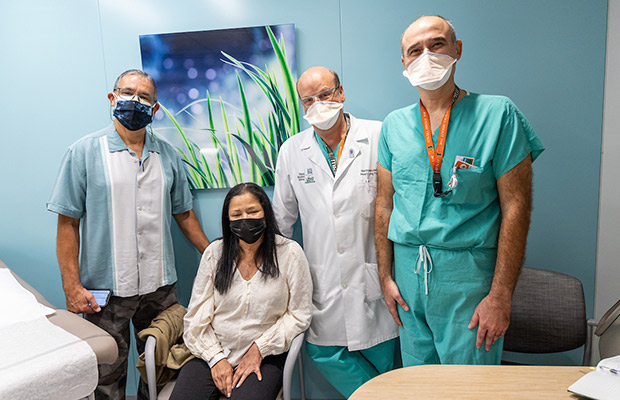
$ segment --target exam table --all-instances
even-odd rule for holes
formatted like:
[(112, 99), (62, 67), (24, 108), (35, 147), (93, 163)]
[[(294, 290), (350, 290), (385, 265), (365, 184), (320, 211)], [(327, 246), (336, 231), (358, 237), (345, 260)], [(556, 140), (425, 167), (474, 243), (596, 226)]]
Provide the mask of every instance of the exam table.
[[(53, 310), (55, 312), (46, 316), (47, 320), (57, 327), (72, 335), (74, 344), (76, 337), (87, 344), (86, 349), (91, 348), (97, 363), (95, 364), (94, 359), (91, 364), (96, 378), (96, 368), (96, 364), (109, 364), (113, 363), (116, 359), (118, 354), (118, 349), (115, 340), (105, 331), (93, 324), (77, 315), (65, 310), (58, 309), (50, 303), (35, 289), (10, 270), (6, 264), (0, 259), (0, 270), (4, 273), (8, 270), (12, 276), (16, 278), (17, 283), (34, 295), (37, 302)], [(26, 333), (29, 338), (24, 340), (28, 343), (32, 343), (32, 337), (36, 338), (36, 330), (40, 323), (45, 323), (45, 317), (36, 325), (28, 325), (30, 329), (26, 329)], [(39, 378), (33, 372), (32, 386), (39, 385), (45, 389), (45, 382), (41, 382)], [(13, 339), (15, 340), (15, 347), (23, 346), (23, 343), (18, 343), (22, 337), (18, 337)], [(9, 365), (4, 373), (9, 375), (14, 367)], [(62, 369), (65, 372), (72, 367), (70, 362), (67, 367)], [(35, 361), (32, 365), (36, 367), (38, 365)], [(32, 360), (38, 361), (37, 357)], [(15, 350), (5, 348), (5, 350)], [(42, 341), (46, 340), (45, 336)]]

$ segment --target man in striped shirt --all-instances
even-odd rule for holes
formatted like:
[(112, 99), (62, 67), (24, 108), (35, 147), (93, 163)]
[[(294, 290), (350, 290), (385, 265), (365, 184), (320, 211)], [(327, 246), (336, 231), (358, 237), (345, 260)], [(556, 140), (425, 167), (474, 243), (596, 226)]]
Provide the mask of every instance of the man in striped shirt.
[[(119, 346), (119, 357), (113, 365), (100, 365), (97, 398), (124, 399), (129, 345), (129, 320), (133, 323), (135, 333), (147, 327), (157, 314), (177, 301), (175, 268), (171, 230), (171, 215), (191, 243), (202, 253), (209, 243), (192, 209), (192, 199), (181, 158), (172, 146), (145, 130), (159, 107), (155, 82), (149, 75), (139, 70), (129, 70), (120, 75), (108, 96), (114, 117), (113, 124), (79, 140), (69, 147), (63, 159), (57, 181), (47, 206), (48, 210), (58, 214), (57, 253), (68, 310), (77, 313), (84, 313), (87, 318), (114, 336)], [(88, 289), (110, 289), (112, 295), (107, 305), (102, 308)], [(144, 343), (136, 339), (139, 353), (143, 351)]]

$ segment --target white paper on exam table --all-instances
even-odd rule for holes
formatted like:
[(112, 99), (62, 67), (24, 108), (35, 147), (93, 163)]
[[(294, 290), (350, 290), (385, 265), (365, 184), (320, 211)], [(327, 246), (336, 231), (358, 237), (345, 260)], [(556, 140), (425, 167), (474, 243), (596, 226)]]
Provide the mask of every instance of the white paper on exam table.
[(98, 376), (96, 357), (91, 347), (84, 341), (50, 322), (45, 316), (56, 311), (39, 303), (31, 292), (21, 286), (8, 269), (2, 268), (0, 272), (0, 355), (0, 399), (25, 400), (39, 399), (58, 400), (83, 398), (93, 392), (97, 384)]
[(19, 322), (33, 320), (54, 313), (54, 310), (39, 303), (31, 292), (23, 288), (7, 268), (0, 268), (0, 327), (2, 327)]

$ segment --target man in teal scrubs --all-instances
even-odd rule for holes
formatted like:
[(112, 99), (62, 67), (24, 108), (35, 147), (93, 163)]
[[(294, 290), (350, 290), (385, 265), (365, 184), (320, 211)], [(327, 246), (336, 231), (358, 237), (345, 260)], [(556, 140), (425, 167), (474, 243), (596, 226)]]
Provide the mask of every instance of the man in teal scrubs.
[(432, 363), (457, 364), (496, 364), (500, 362), (504, 335), (510, 322), (511, 299), (523, 259), (530, 218), (532, 162), (544, 149), (529, 123), (511, 100), (505, 97), (474, 94), (457, 87), (454, 82), (455, 64), (461, 57), (462, 45), (450, 23), (442, 17), (421, 17), (407, 28), (401, 39), (404, 74), (419, 91), (420, 102), (390, 113), (382, 125), (378, 154), (378, 192), (376, 206), (375, 235), (381, 283), (387, 305), (400, 330), (402, 358), (405, 366)]

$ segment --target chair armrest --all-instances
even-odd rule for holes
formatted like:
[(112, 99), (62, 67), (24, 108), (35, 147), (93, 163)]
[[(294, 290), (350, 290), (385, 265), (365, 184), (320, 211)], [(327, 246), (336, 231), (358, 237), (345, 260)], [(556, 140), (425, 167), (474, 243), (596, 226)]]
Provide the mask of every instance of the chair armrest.
[(598, 323), (597, 329), (594, 333), (598, 336), (602, 336), (605, 332), (620, 316), (620, 299), (603, 315)]
[(592, 352), (594, 337), (593, 333), (599, 322), (593, 319), (587, 319), (587, 328), (586, 341), (584, 347), (584, 355), (582, 363), (583, 366), (592, 366)]
[(54, 314), (47, 317), (51, 323), (61, 328), (86, 342), (92, 349), (96, 356), (98, 364), (111, 364), (115, 362), (118, 356), (118, 347), (115, 339), (105, 331), (87, 320), (75, 314), (65, 310), (56, 309)]
[(155, 358), (155, 352), (157, 340), (154, 336), (148, 336), (145, 345), (145, 363), (147, 378), (147, 382), (150, 400), (157, 400), (157, 386), (156, 381)]
[(305, 399), (303, 380), (303, 376), (300, 354), (304, 339), (304, 331), (293, 339), (285, 363), (283, 373), (283, 400), (290, 400), (291, 396), (292, 376), (295, 364), (299, 359), (300, 377), (300, 384), (301, 400)]

